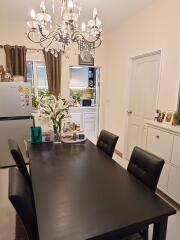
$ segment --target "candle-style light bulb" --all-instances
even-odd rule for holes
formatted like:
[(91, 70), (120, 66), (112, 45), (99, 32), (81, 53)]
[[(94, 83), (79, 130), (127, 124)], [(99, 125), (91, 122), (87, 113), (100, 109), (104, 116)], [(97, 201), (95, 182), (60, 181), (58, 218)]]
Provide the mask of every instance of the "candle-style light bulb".
[(74, 4), (73, 5), (73, 0), (69, 0), (68, 3), (68, 8), (69, 10), (73, 10)]
[(81, 29), (82, 27), (82, 32), (85, 32), (86, 30), (86, 25), (83, 21), (82, 25)]
[(35, 19), (36, 14), (34, 9), (32, 9), (30, 13), (32, 19)]
[(96, 18), (98, 13), (96, 8), (94, 8), (93, 13), (93, 18), (95, 19)]
[(46, 11), (45, 4), (43, 1), (40, 3), (40, 9), (43, 13), (44, 12)]

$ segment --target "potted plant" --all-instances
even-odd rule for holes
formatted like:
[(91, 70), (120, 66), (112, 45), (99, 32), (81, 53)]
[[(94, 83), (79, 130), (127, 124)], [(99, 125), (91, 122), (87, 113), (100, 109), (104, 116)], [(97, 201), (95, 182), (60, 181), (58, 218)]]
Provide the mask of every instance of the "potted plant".
[(173, 116), (173, 123), (171, 124), (175, 125), (173, 126), (180, 125), (180, 112), (176, 111)]

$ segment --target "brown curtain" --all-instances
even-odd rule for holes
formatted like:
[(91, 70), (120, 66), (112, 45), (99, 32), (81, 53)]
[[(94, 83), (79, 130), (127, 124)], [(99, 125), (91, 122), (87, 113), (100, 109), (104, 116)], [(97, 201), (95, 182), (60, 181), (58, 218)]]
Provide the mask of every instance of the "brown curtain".
[(25, 79), (26, 77), (26, 56), (27, 48), (24, 46), (15, 46), (5, 45), (4, 47), (6, 55), (6, 65), (8, 69), (8, 70), (11, 74), (13, 76), (17, 75), (24, 76)]
[(49, 50), (47, 53), (44, 49), (43, 51), (45, 59), (47, 73), (47, 77), (48, 81), (49, 91), (53, 93), (56, 97), (60, 94), (61, 90), (61, 53), (58, 53), (58, 57), (54, 57)]

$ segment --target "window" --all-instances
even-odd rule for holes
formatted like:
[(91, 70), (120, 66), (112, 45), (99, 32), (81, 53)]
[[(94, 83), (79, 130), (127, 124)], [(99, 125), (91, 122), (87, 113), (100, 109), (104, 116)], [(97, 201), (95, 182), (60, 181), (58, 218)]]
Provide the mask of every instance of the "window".
[(48, 90), (48, 84), (47, 80), (46, 67), (44, 62), (32, 61), (27, 61), (27, 82), (30, 82), (32, 85), (32, 91), (36, 96), (41, 91)]

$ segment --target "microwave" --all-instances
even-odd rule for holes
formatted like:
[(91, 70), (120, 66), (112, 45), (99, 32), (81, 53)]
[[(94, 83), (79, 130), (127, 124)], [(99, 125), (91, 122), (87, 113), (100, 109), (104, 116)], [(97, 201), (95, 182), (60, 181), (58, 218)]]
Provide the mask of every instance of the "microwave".
[(94, 99), (81, 99), (81, 106), (84, 107), (88, 107), (95, 106)]

